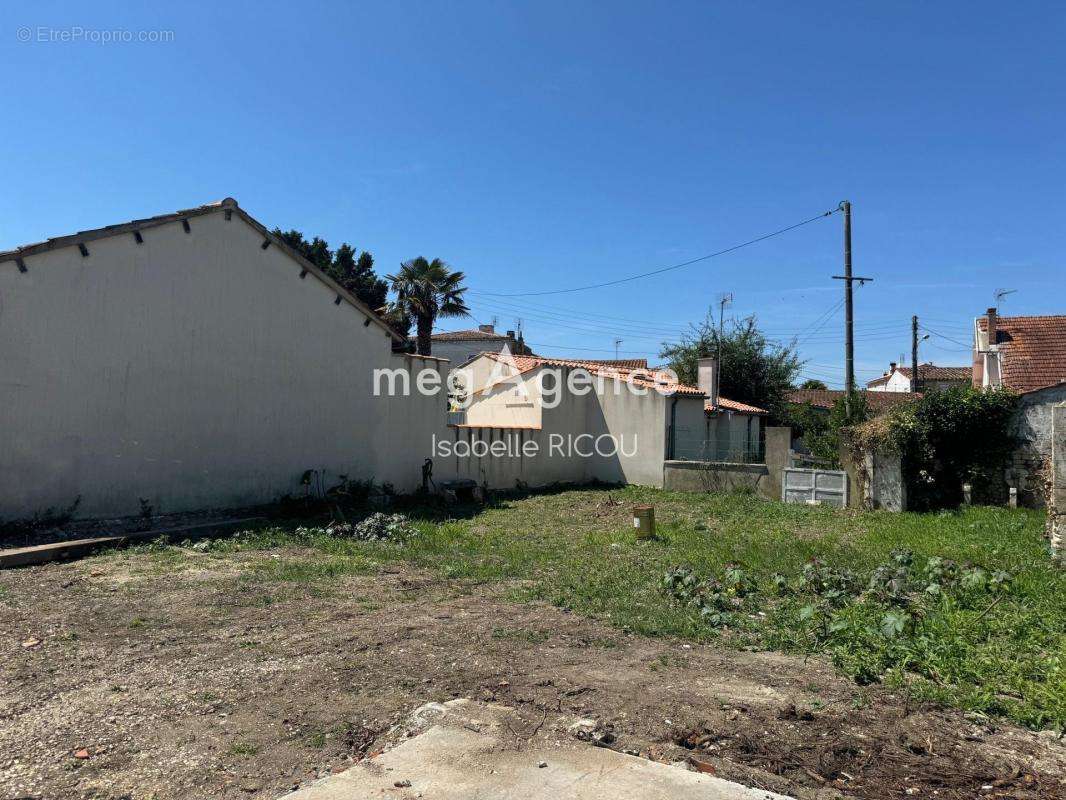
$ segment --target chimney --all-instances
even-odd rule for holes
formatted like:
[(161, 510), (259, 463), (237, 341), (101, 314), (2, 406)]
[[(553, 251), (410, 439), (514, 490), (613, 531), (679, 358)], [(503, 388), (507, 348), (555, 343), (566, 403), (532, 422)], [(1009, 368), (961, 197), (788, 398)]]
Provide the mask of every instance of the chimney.
[(698, 387), (707, 397), (713, 403), (717, 403), (717, 386), (718, 380), (717, 359), (713, 356), (698, 359)]
[(513, 330), (510, 330), (506, 331), (506, 337), (514, 342), (515, 338), (515, 333)]
[(885, 374), (889, 375), (893, 374), (896, 370), (897, 366), (897, 362), (890, 362), (890, 368), (888, 372)]
[(478, 329), (481, 332), (490, 334), (494, 333), (494, 324), (479, 324)]
[(997, 310), (995, 307), (987, 308), (987, 345), (990, 348), (997, 343)]

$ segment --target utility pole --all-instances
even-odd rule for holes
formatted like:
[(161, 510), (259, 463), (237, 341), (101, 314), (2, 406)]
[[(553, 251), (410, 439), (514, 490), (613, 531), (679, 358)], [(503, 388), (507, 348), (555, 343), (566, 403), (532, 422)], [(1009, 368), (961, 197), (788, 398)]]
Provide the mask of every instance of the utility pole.
[(718, 336), (717, 343), (717, 352), (715, 368), (715, 396), (711, 398), (713, 407), (717, 407), (719, 403), (720, 393), (720, 384), (722, 349), (722, 341), (724, 334), (724, 308), (733, 302), (733, 296), (732, 291), (719, 295), (718, 303), (720, 307)]
[(915, 314), (912, 318), (912, 350), (911, 354), (912, 362), (912, 387), (911, 391), (916, 394), (919, 390), (919, 376), (918, 353), (918, 318)]
[(844, 281), (845, 295), (845, 411), (848, 421), (852, 418), (853, 395), (855, 390), (854, 369), (853, 309), (853, 296), (852, 287), (853, 281), (859, 281), (860, 285), (874, 279), (867, 277), (857, 277), (852, 275), (851, 209), (851, 203), (846, 200), (841, 203), (840, 207), (844, 214), (844, 275), (832, 277)]

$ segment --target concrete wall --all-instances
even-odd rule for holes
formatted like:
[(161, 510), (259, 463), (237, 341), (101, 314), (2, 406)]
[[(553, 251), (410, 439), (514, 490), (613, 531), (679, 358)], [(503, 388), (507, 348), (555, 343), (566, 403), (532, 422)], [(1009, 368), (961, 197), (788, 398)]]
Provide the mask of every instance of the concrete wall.
[(1052, 447), (1052, 416), (1054, 407), (1066, 401), (1066, 384), (1021, 395), (1019, 407), (1013, 422), (1012, 433), (1018, 438), (1019, 443), (1005, 477), (1008, 485), (1018, 487), (1019, 504), (1040, 507), (1045, 503), (1040, 487), (1040, 476), (1045, 465), (1051, 457)]
[(664, 465), (664, 488), (669, 490), (699, 492), (719, 492), (743, 490), (755, 492), (766, 498), (780, 500), (780, 488), (775, 496), (773, 492), (773, 482), (766, 464), (743, 464), (719, 462), (689, 461), (667, 461)]
[(189, 234), (176, 222), (145, 230), (140, 246), (129, 233), (90, 242), (88, 258), (71, 246), (25, 258), (28, 272), (21, 275), (12, 261), (0, 266), (0, 518), (18, 518), (71, 503), (80, 494), (83, 516), (133, 514), (144, 497), (158, 512), (267, 502), (294, 490), (304, 469), (323, 469), (329, 480), (341, 473), (410, 489), (420, 484), (420, 463), (430, 452), (433, 432), (444, 432), (445, 396), (373, 397), (372, 376), (374, 367), (441, 368), (438, 363), (392, 356), (390, 336), (346, 301), (335, 305), (336, 291), (310, 274), (301, 280), (299, 263), (275, 246), (262, 250), (263, 235), (236, 213), (227, 221), (221, 211), (193, 218)]
[(850, 447), (841, 446), (839, 458), (842, 468), (846, 474), (848, 483), (848, 507), (900, 511), (907, 511), (907, 493), (902, 471), (902, 462), (899, 455), (886, 452), (864, 452), (859, 459), (854, 458)]

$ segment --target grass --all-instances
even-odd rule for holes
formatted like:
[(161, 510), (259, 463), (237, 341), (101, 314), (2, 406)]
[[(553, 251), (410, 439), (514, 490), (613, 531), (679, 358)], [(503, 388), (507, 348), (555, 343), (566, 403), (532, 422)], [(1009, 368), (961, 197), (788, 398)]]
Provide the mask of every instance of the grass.
[[(675, 636), (698, 641), (717, 639), (736, 647), (827, 653), (842, 672), (864, 681), (875, 679), (905, 688), (911, 695), (987, 715), (1007, 717), (1033, 727), (1066, 728), (1066, 571), (1052, 565), (1042, 533), (1042, 513), (981, 507), (940, 514), (860, 513), (769, 502), (750, 495), (672, 493), (637, 487), (620, 489), (570, 491), (509, 500), (465, 519), (418, 522), (419, 535), (405, 543), (364, 543), (270, 529), (215, 542), (206, 555), (225, 559), (233, 550), (273, 548), (297, 543), (309, 547), (252, 567), (248, 580), (320, 584), (347, 575), (371, 573), (388, 562), (404, 561), (465, 582), (502, 582), (516, 601), (541, 600), (598, 618), (623, 630), (651, 636)], [(847, 606), (811, 613), (812, 599), (794, 590), (805, 563), (816, 557), (832, 568), (852, 570), (862, 586), (897, 547), (913, 550), (916, 565), (934, 556), (1011, 573), (1013, 581), (1006, 594), (954, 593), (923, 599), (898, 635), (883, 634), (879, 624), (885, 609), (857, 595)], [(721, 577), (726, 565), (737, 564), (756, 589), (723, 624), (715, 623), (660, 591), (663, 573), (684, 564), (700, 575)], [(659, 539), (637, 543), (630, 528), (629, 507), (642, 502), (655, 505)], [(539, 637), (539, 633), (501, 629), (498, 637)]]

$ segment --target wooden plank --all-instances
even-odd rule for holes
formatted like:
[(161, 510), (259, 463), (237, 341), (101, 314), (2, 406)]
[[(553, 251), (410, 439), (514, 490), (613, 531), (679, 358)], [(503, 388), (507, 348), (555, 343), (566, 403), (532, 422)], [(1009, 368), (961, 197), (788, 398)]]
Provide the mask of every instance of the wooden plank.
[(83, 557), (99, 549), (110, 547), (122, 547), (132, 543), (150, 541), (159, 538), (171, 539), (181, 534), (184, 538), (190, 535), (222, 532), (254, 523), (266, 522), (264, 516), (221, 520), (216, 522), (108, 536), (71, 540), (28, 547), (0, 550), (0, 569), (46, 563), (51, 561)]

